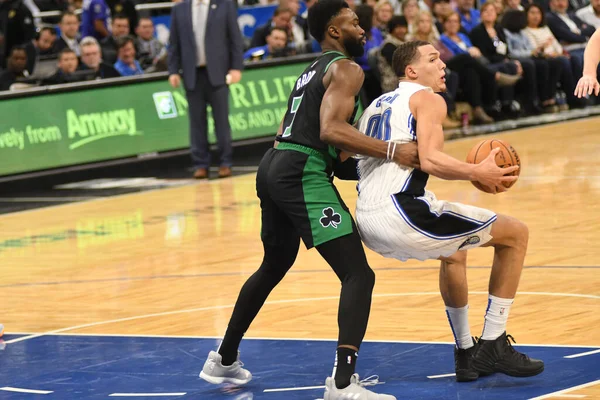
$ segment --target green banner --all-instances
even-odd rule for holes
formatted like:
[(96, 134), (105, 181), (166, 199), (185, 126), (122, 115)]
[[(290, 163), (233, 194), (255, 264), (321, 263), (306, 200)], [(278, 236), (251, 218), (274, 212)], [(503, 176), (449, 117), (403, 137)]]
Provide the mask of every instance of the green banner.
[[(0, 102), (0, 176), (5, 175), (132, 156), (189, 147), (189, 135), (188, 106), (183, 89), (173, 90), (165, 81), (142, 82), (124, 86), (109, 87), (5, 100)], [(288, 96), (296, 80), (308, 63), (302, 63), (268, 67), (244, 71), (242, 81), (230, 87), (230, 119), (233, 141), (237, 140), (274, 135), (286, 109)], [(209, 117), (209, 141), (215, 143), (212, 119)]]

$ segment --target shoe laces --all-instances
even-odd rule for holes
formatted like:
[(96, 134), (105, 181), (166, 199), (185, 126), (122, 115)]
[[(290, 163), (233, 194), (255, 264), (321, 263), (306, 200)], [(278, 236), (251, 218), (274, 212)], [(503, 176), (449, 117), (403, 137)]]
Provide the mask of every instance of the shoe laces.
[(511, 341), (515, 344), (517, 343), (516, 342), (513, 336), (507, 333), (506, 337), (506, 341), (508, 345), (508, 349), (510, 353), (514, 356), (517, 356), (523, 359), (527, 359), (528, 357), (524, 354), (519, 352), (515, 349), (514, 348), (511, 342)]
[(379, 376), (377, 375), (372, 375), (359, 381), (358, 382), (359, 385), (364, 387), (367, 386), (373, 386), (385, 382), (379, 382)]

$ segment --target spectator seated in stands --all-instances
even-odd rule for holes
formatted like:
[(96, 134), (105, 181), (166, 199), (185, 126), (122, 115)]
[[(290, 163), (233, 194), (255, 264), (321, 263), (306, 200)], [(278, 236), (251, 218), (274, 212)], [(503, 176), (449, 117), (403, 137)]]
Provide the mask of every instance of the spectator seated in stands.
[(140, 64), (144, 70), (145, 70), (156, 65), (161, 58), (167, 54), (167, 50), (163, 43), (161, 43), (158, 39), (154, 37), (154, 25), (152, 20), (148, 17), (144, 17), (139, 19), (138, 25), (136, 29), (137, 38), (136, 43), (136, 50)]
[[(449, 0), (433, 0), (431, 12), (434, 22), (436, 28), (438, 32), (443, 32), (443, 22), (448, 16), (454, 12), (450, 4)], [(468, 32), (461, 27), (460, 32), (464, 34), (468, 34)]]
[(144, 73), (139, 62), (136, 59), (136, 52), (134, 42), (134, 37), (128, 35), (121, 37), (117, 40), (118, 60), (114, 65), (115, 69), (123, 76), (127, 76), (140, 75)]
[(27, 55), (25, 49), (20, 46), (14, 46), (11, 50), (7, 62), (7, 68), (0, 75), (0, 91), (9, 90), (11, 85), (16, 82), (20, 78), (26, 78), (27, 76), (26, 66), (27, 62)]
[(110, 64), (114, 64), (117, 60), (117, 40), (121, 37), (129, 35), (129, 21), (127, 17), (123, 15), (115, 15), (112, 21), (112, 34), (104, 39), (100, 42), (103, 56), (103, 60)]
[(561, 60), (554, 58), (543, 58), (544, 47), (534, 47), (529, 39), (523, 31), (527, 25), (527, 16), (524, 11), (516, 10), (507, 10), (502, 19), (502, 25), (504, 29), (510, 54), (524, 65), (533, 62), (535, 72), (527, 76), (528, 80), (536, 81), (537, 87), (537, 97), (545, 112), (555, 112), (559, 111), (556, 103), (557, 84), (560, 78), (562, 71), (562, 64)]
[(516, 90), (522, 99), (520, 108), (515, 102), (515, 90), (511, 87), (499, 88), (499, 97), (500, 103), (496, 104), (497, 117), (517, 117), (520, 110), (524, 108), (529, 114), (534, 112), (534, 104), (538, 101), (535, 75), (535, 67), (532, 60), (515, 60), (510, 57), (506, 38), (503, 27), (497, 23), (498, 16), (496, 10), (496, 6), (490, 2), (485, 2), (480, 11), (481, 23), (471, 30), (469, 37), (473, 45), (479, 49), (488, 68), (494, 71), (498, 71), (513, 75), (522, 75), (525, 79), (521, 79), (517, 85)]
[(388, 0), (380, 0), (374, 8), (375, 20), (374, 27), (380, 30), (383, 36), (388, 33), (388, 24), (394, 14), (393, 6), (391, 4)]
[(263, 25), (259, 26), (254, 32), (250, 46), (252, 48), (267, 45), (266, 38), (269, 34), (272, 28), (277, 27), (286, 30), (288, 37), (288, 41), (291, 37), (291, 22), (293, 15), (293, 11), (287, 8), (280, 7), (275, 10), (272, 18)]
[(565, 93), (569, 107), (574, 108), (584, 107), (585, 103), (585, 99), (579, 99), (574, 94), (576, 84), (568, 55), (565, 55), (562, 47), (546, 24), (545, 15), (541, 6), (532, 3), (527, 9), (527, 26), (524, 30), (525, 34), (529, 39), (534, 48), (543, 49), (543, 56), (546, 58), (556, 58), (562, 62), (562, 72), (560, 82), (562, 89)]
[(284, 57), (288, 55), (288, 50), (287, 45), (288, 41), (287, 36), (287, 31), (284, 29), (275, 27), (271, 29), (270, 34), (266, 37), (267, 45), (252, 48), (245, 52), (244, 59), (254, 61), (280, 57)]
[(460, 17), (460, 23), (461, 25), (467, 33), (480, 23), (480, 11), (474, 8), (474, 0), (457, 0), (457, 11)]
[(27, 54), (27, 64), (26, 69), (30, 75), (34, 73), (36, 63), (40, 56), (50, 56), (54, 53), (53, 48), (56, 38), (56, 32), (54, 28), (48, 27), (44, 27), (39, 30), (33, 40), (25, 44), (24, 47)]
[(137, 11), (135, 7), (136, 3), (145, 3), (148, 1), (126, 0), (105, 0), (110, 9), (111, 15), (123, 15), (127, 17), (129, 22), (130, 31), (127, 33), (130, 35), (135, 35), (135, 29), (138, 25), (138, 15)]
[(58, 69), (56, 73), (50, 77), (42, 80), (42, 85), (54, 85), (82, 81), (82, 76), (75, 74), (79, 67), (79, 61), (74, 51), (68, 48), (64, 48), (59, 54), (58, 61)]
[(380, 81), (382, 92), (385, 93), (394, 90), (398, 87), (398, 78), (392, 67), (393, 54), (397, 47), (406, 41), (406, 37), (408, 32), (408, 24), (406, 18), (403, 16), (393, 16), (388, 23), (387, 31), (389, 32), (382, 43), (377, 56), (378, 58), (378, 67), (380, 75)]
[(80, 25), (78, 17), (74, 13), (66, 12), (62, 14), (59, 24), (61, 35), (55, 42), (53, 48), (53, 52), (57, 54), (65, 48), (69, 48), (75, 52), (77, 56), (80, 56), (80, 49), (78, 41), (78, 34)]
[(600, 0), (591, 0), (590, 4), (576, 11), (575, 15), (585, 23), (589, 25), (594, 26), (596, 29), (600, 27)]
[(546, 18), (548, 26), (556, 38), (562, 45), (564, 49), (568, 51), (571, 56), (571, 64), (575, 80), (577, 80), (581, 77), (583, 68), (583, 55), (585, 46), (589, 38), (595, 31), (594, 27), (585, 23), (572, 12), (567, 11), (569, 4), (567, 0), (550, 0), (550, 6), (551, 12), (547, 13)]
[(473, 109), (473, 119), (479, 123), (489, 123), (495, 121), (487, 113), (484, 108), (489, 110), (495, 106), (497, 98), (497, 86), (514, 86), (521, 77), (517, 75), (509, 75), (487, 67), (489, 61), (482, 57), (481, 51), (472, 45), (468, 37), (459, 32), (460, 20), (458, 13), (452, 12), (444, 22), (444, 32), (435, 46), (440, 53), (440, 57), (451, 70), (459, 74), (463, 96)]
[(100, 46), (98, 42), (94, 37), (90, 36), (90, 37), (83, 38), (80, 44), (81, 50), (81, 60), (85, 67), (96, 72), (95, 73), (96, 79), (116, 78), (121, 76), (117, 70), (113, 66), (102, 61), (102, 55)]
[(405, 17), (407, 21), (408, 25), (408, 32), (411, 33), (419, 10), (418, 0), (403, 0), (401, 5), (402, 13)]

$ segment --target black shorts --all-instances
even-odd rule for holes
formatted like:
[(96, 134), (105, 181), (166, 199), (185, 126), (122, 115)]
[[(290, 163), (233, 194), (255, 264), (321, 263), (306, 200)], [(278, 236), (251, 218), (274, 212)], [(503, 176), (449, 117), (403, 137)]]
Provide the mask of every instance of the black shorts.
[(295, 234), (301, 237), (308, 249), (332, 240), (355, 232), (352, 216), (333, 184), (331, 157), (315, 149), (295, 144), (280, 142), (277, 148), (269, 149), (262, 159), (257, 174), (256, 183), (257, 193), (261, 203), (262, 219), (261, 238), (266, 244), (277, 245), (279, 236)]

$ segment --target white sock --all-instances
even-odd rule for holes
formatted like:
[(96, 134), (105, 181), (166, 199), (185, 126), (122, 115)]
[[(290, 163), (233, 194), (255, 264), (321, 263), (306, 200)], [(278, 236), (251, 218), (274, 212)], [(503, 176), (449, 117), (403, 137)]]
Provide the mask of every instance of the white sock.
[(481, 339), (488, 340), (495, 340), (505, 332), (510, 309), (514, 299), (505, 299), (490, 295), (489, 296), (488, 305), (485, 316), (485, 321)]
[(455, 308), (446, 306), (446, 312), (454, 337), (457, 347), (461, 349), (467, 349), (473, 346), (473, 341), (471, 335), (468, 319), (468, 305), (460, 308)]

